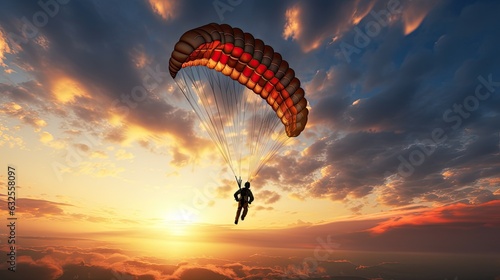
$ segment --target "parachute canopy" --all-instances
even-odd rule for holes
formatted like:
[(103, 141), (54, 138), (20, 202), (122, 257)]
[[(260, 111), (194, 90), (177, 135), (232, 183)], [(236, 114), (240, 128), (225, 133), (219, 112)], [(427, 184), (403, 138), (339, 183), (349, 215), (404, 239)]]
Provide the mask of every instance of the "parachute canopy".
[(169, 62), (170, 73), (193, 108), (235, 174), (241, 175), (242, 162), (248, 162), (250, 166), (246, 170), (250, 179), (255, 176), (265, 162), (269, 160), (289, 138), (298, 136), (305, 128), (308, 117), (307, 101), (304, 97), (304, 91), (300, 86), (300, 81), (295, 76), (295, 72), (283, 58), (269, 46), (238, 28), (233, 28), (229, 25), (212, 23), (207, 25), (190, 30), (183, 34), (175, 46)]

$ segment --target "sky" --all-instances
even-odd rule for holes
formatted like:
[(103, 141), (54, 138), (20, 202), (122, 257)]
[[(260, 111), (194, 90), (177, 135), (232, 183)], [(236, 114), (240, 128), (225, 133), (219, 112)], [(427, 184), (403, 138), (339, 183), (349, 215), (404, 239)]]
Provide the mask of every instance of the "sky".
[[(147, 0), (117, 1), (42, 0), (38, 1), (3, 1), (0, 5), (0, 218), (6, 225), (15, 220), (16, 273), (8, 270), (10, 230), (2, 225), (0, 232), (0, 274), (2, 279), (26, 279), (35, 274), (41, 279), (462, 279), (500, 279), (500, 242), (500, 108), (499, 1), (404, 0), (358, 1)], [(263, 40), (286, 59), (304, 88), (309, 110), (308, 122), (302, 134), (288, 141), (253, 180), (251, 188), (255, 197), (245, 221), (233, 225), (237, 204), (232, 197), (237, 188), (233, 175), (170, 74), (167, 67), (174, 46), (184, 32), (210, 23), (228, 24)], [(15, 214), (9, 216), (8, 185), (15, 183)]]

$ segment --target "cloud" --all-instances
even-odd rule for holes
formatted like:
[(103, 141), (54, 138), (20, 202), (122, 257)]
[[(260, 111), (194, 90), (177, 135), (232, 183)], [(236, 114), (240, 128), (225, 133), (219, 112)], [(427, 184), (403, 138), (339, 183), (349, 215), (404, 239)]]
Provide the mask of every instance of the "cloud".
[(7, 270), (7, 267), (3, 266), (0, 275), (4, 276), (1, 278), (10, 279), (28, 279), (34, 275), (37, 275), (38, 279), (56, 279), (63, 274), (63, 270), (59, 265), (51, 263), (50, 261), (46, 260), (33, 261), (30, 257), (23, 257), (25, 256), (19, 258), (16, 264), (16, 271), (14, 272)]
[(255, 207), (255, 210), (259, 211), (261, 210), (265, 210), (270, 211), (274, 210), (274, 207), (267, 207), (259, 205)]
[(272, 204), (278, 201), (281, 197), (279, 194), (273, 191), (265, 190), (263, 190), (254, 195), (256, 196), (255, 197), (262, 201), (266, 205)]
[[(453, 122), (442, 116), (473, 97), (476, 87), (481, 86), (478, 76), (500, 77), (500, 73), (493, 65), (498, 63), (492, 46), (500, 46), (499, 39), (493, 36), (494, 16), (490, 11), (498, 4), (480, 1), (461, 5), (441, 2), (433, 6), (425, 2), (420, 11), (409, 2), (402, 5), (402, 13), (396, 16), (393, 22), (375, 36), (370, 37), (369, 43), (351, 56), (349, 63), (340, 51), (341, 41), (353, 44), (356, 34), (349, 22), (341, 39), (333, 42), (325, 49), (317, 48), (303, 55), (316, 69), (309, 68), (307, 63), (301, 64), (303, 68), (296, 68), (309, 78), (304, 85), (311, 107), (308, 125), (303, 138), (311, 152), (307, 153), (290, 152), (282, 154), (266, 165), (255, 182), (261, 185), (268, 183), (281, 187), (283, 191), (299, 190), (303, 197), (321, 198), (344, 201), (375, 195), (381, 205), (402, 206), (417, 203), (450, 203), (456, 201), (478, 203), (496, 199), (493, 193), (497, 188), (498, 174), (498, 163), (494, 160), (498, 151), (498, 137), (494, 123), (498, 121), (498, 109), (489, 106), (499, 98), (490, 94), (489, 100), (481, 103), (465, 117)], [(314, 29), (316, 23), (327, 20), (335, 21), (335, 17), (320, 17), (320, 13), (331, 13), (330, 4), (309, 8), (305, 2), (288, 7), (299, 11), (295, 18), (305, 18), (309, 9), (319, 10), (309, 24), (304, 21), (297, 24), (300, 33), (290, 33), (289, 40), (302, 35), (312, 38), (321, 32), (321, 28)], [(425, 154), (423, 161), (414, 166), (410, 177), (399, 171), (405, 160), (426, 148), (429, 155)], [(411, 34), (405, 35), (403, 19), (413, 12), (420, 20), (413, 25)], [(357, 24), (362, 29), (374, 16), (360, 8), (360, 16), (366, 15)], [(435, 131), (442, 131), (445, 139), (442, 143), (430, 144)], [(475, 30), (485, 30), (481, 34), (472, 32), (466, 23), (473, 18), (480, 19), (474, 26)], [(377, 3), (369, 9), (376, 12), (385, 7), (386, 3)], [(434, 34), (436, 26), (443, 20), (444, 15), (449, 24), (439, 26), (439, 34)], [(458, 14), (449, 14), (444, 11), (449, 7), (457, 8)], [(353, 2), (338, 9), (351, 9), (357, 3)], [(300, 41), (308, 47), (314, 39)], [(471, 37), (478, 45), (473, 46), (467, 42)], [(330, 64), (315, 60), (312, 53)], [(479, 53), (473, 58), (469, 53)], [(331, 29), (334, 25), (323, 25)], [(424, 42), (433, 42), (429, 46)]]
[(84, 87), (80, 83), (69, 77), (65, 76), (61, 77), (55, 77), (52, 79), (56, 80), (52, 82), (51, 91), (57, 101), (64, 104), (69, 103), (73, 103), (78, 100), (81, 101), (83, 97), (86, 99), (91, 98)]
[[(15, 201), (17, 201), (20, 207), (16, 208), (16, 212), (23, 215), (27, 215), (29, 217), (34, 217), (38, 218), (43, 217), (59, 216), (64, 215), (63, 207), (73, 206), (72, 204), (62, 203), (39, 199), (25, 198), (19, 198)], [(0, 206), (3, 210), (7, 211), (6, 202), (5, 203), (5, 207)]]
[(437, 2), (435, 1), (420, 1), (418, 5), (413, 2), (409, 2), (405, 7), (402, 13), (402, 19), (404, 23), (404, 34), (407, 35), (411, 33), (417, 29), (430, 11), (436, 6)]
[(52, 134), (48, 133), (50, 132), (42, 131), (44, 132), (41, 132), (40, 136), (40, 140), (42, 143), (46, 143), (50, 142), (54, 139), (52, 135)]
[(12, 129), (9, 128), (0, 123), (0, 147), (6, 145), (7, 145), (11, 148), (13, 148), (17, 147), (21, 149), (25, 149), (25, 144), (23, 138), (19, 137), (16, 137), (12, 130)]
[(41, 129), (47, 125), (46, 121), (40, 118), (38, 112), (24, 108), (20, 105), (14, 102), (3, 103), (0, 109), (0, 113), (4, 114), (8, 116), (13, 117), (18, 119), (24, 123), (33, 126), (37, 130)]
[(122, 160), (129, 159), (133, 159), (134, 157), (134, 155), (133, 154), (122, 149), (120, 149), (115, 153), (115, 157), (118, 159)]
[(375, 30), (379, 31), (388, 26), (391, 28), (399, 28), (398, 24), (402, 25), (402, 35), (409, 35), (419, 27), (430, 12), (439, 5), (434, 1), (424, 1), (418, 5), (411, 2), (390, 1), (352, 1), (348, 3), (297, 3), (292, 5), (287, 8), (284, 15), (285, 19), (282, 35), (284, 39), (291, 39), (299, 44), (304, 52), (310, 52), (324, 47), (326, 43), (331, 44), (340, 42), (350, 35), (353, 29), (363, 30), (370, 34)]
[(236, 275), (235, 275), (233, 271), (229, 269), (224, 269), (219, 267), (213, 266), (209, 266), (209, 268), (197, 267), (181, 266), (181, 268), (174, 273), (173, 277), (179, 279), (185, 280), (204, 279), (234, 279)]
[(222, 179), (222, 183), (223, 185), (216, 188), (216, 194), (218, 198), (226, 198), (231, 197), (234, 193), (234, 181), (233, 181), (226, 179)]
[(187, 155), (183, 153), (177, 148), (174, 148), (172, 149), (173, 157), (170, 163), (171, 165), (179, 167), (185, 166), (189, 163), (190, 159), (191, 158)]
[[(48, 275), (45, 279), (53, 279), (54, 275), (70, 278), (90, 273), (94, 276), (109, 279), (116, 277), (133, 277), (137, 279), (259, 279), (306, 276), (313, 279), (329, 276), (335, 279), (349, 276), (353, 279), (372, 279), (382, 275), (394, 278), (410, 275), (420, 279), (453, 273), (472, 278), (491, 278), (496, 272), (493, 258), (478, 259), (474, 256), (431, 254), (419, 253), (422, 258), (407, 259), (404, 252), (446, 252), (469, 253), (494, 252), (500, 248), (491, 243), (500, 226), (497, 222), (500, 204), (496, 201), (477, 205), (454, 204), (437, 208), (407, 207), (382, 215), (366, 216), (362, 219), (341, 221), (316, 225), (299, 220), (294, 226), (282, 229), (250, 229), (236, 232), (231, 228), (209, 225), (199, 225), (195, 229), (198, 237), (223, 246), (229, 246), (240, 253), (236, 261), (233, 257), (222, 258), (212, 257), (187, 258), (173, 265), (170, 260), (148, 257), (113, 246), (100, 245), (83, 248), (68, 246), (43, 246), (19, 248), (18, 267), (30, 271), (39, 269)], [(80, 242), (76, 238), (42, 237), (25, 237), (36, 244)], [(143, 238), (144, 229), (139, 230), (95, 233), (91, 237), (115, 236)], [(165, 240), (165, 233), (161, 230), (148, 232), (150, 239)], [(272, 250), (277, 255), (255, 254), (266, 248), (270, 250), (282, 246), (281, 250)], [(1, 263), (0, 277), (7, 272), (5, 263)], [(460, 263), (460, 269), (455, 266), (450, 270), (447, 262)], [(376, 251), (363, 256), (359, 251)], [(374, 234), (374, 229), (385, 229)], [(245, 246), (240, 246), (245, 239)], [(87, 243), (94, 240), (86, 239)], [(191, 242), (196, 241), (189, 237)]]
[[(71, 167), (70, 171), (75, 172), (79, 174), (85, 174), (90, 175), (94, 177), (105, 177), (112, 176), (110, 177), (116, 176), (126, 170), (122, 167), (118, 167), (114, 162), (106, 161), (82, 161), (75, 167)], [(66, 167), (68, 166), (63, 166)]]
[(283, 34), (284, 39), (292, 38), (293, 39), (298, 39), (300, 35), (301, 31), (301, 28), (299, 20), (300, 20), (300, 13), (301, 11), (300, 6), (296, 5), (286, 10), (285, 16), (286, 20), (286, 21), (284, 29)]
[(154, 12), (159, 15), (165, 20), (173, 19), (177, 13), (176, 13), (175, 9), (176, 4), (175, 1), (169, 0), (149, 0), (149, 3)]
[(27, 104), (39, 106), (43, 105), (43, 97), (46, 95), (45, 92), (40, 90), (40, 84), (35, 81), (27, 81), (15, 85), (11, 85), (0, 83), (0, 90), (2, 93), (1, 97), (12, 102), (19, 104)]
[(0, 66), (4, 67), (4, 72), (9, 73), (11, 73), (13, 70), (7, 67), (6, 63), (5, 62), (7, 53), (8, 54), (12, 54), (15, 50), (11, 49), (8, 43), (8, 40), (1, 28), (0, 30)]
[[(77, 220), (78, 221), (87, 221), (92, 223), (115, 224), (137, 224), (137, 221), (120, 217), (115, 213), (104, 210), (104, 214), (99, 216), (85, 213), (78, 212), (80, 206), (70, 203), (57, 202), (43, 199), (29, 198), (17, 198), (15, 202), (18, 202), (16, 209), (16, 213), (28, 221), (45, 219), (47, 221), (58, 221), (69, 222)], [(6, 195), (0, 194), (0, 210), (8, 212)]]
[(288, 225), (292, 227), (301, 226), (311, 226), (314, 224), (310, 222), (306, 222), (300, 219), (298, 219), (295, 223), (291, 224)]
[[(47, 124), (39, 115), (57, 115), (63, 123), (77, 129), (89, 129), (104, 135), (104, 139), (120, 143), (138, 141), (154, 136), (158, 142), (163, 142), (191, 155), (199, 155), (209, 142), (195, 134), (195, 116), (189, 111), (180, 108), (163, 98), (159, 98), (159, 92), (171, 83), (170, 77), (167, 72), (168, 58), (164, 55), (165, 43), (173, 45), (171, 40), (163, 41), (149, 40), (145, 32), (123, 26), (136, 27), (133, 18), (127, 18), (121, 12), (109, 17), (107, 13), (116, 8), (112, 5), (95, 2), (71, 3), (61, 6), (57, 15), (50, 19), (51, 25), (37, 31), (36, 44), (25, 43), (10, 63), (17, 65), (22, 71), (18, 74), (31, 77), (28, 82), (9, 85), (1, 84), (2, 90), (8, 93), (2, 97), (7, 99), (1, 111), (39, 129)], [(174, 14), (174, 4), (169, 1), (150, 1), (149, 5), (143, 2), (124, 6), (120, 5), (119, 10), (134, 9), (141, 19), (149, 21), (148, 27), (155, 26), (156, 32), (164, 33), (159, 20), (151, 15), (153, 10), (164, 18), (171, 20)], [(14, 12), (8, 16), (2, 16), (1, 25), (4, 33), (20, 34), (20, 27), (16, 20), (26, 14), (32, 14), (31, 9), (37, 6), (11, 4), (9, 8)], [(3, 40), (2, 55), (9, 50), (9, 43)], [(137, 68), (137, 59), (141, 53), (147, 55)], [(77, 10), (86, 16), (71, 17), (73, 10)], [(112, 47), (108, 48), (108, 41), (111, 36), (116, 36)], [(58, 28), (60, 22), (69, 28)], [(176, 140), (171, 142), (161, 138), (164, 137)], [(97, 30), (91, 24), (97, 24), (101, 27)], [(147, 61), (154, 64), (143, 64)]]
[[(165, 260), (149, 257), (134, 256), (129, 252), (103, 247), (88, 249), (74, 247), (54, 246), (50, 247), (27, 248), (17, 251), (23, 255), (17, 259), (15, 278), (10, 275), (8, 279), (24, 279), (28, 275), (34, 275), (31, 273), (37, 273), (39, 280), (54, 279), (59, 277), (72, 279), (84, 275), (91, 275), (99, 279), (186, 279), (251, 279), (245, 277), (269, 277), (273, 273), (281, 275), (281, 271), (274, 268), (257, 266), (251, 264), (245, 265), (231, 261), (221, 261), (212, 258), (206, 259), (193, 259), (177, 265), (171, 265)], [(6, 276), (13, 272), (6, 270), (6, 264), (2, 263), (0, 275)]]
[(359, 204), (355, 206), (350, 208), (351, 211), (355, 214), (361, 214), (361, 212), (360, 212), (364, 206), (363, 204)]
[[(459, 2), (443, 1), (433, 6), (428, 1), (416, 6), (411, 2), (403, 3), (401, 14), (391, 16), (389, 24), (368, 38), (366, 46), (355, 45), (355, 38), (375, 19), (372, 12), (380, 13), (390, 1), (306, 2), (245, 2), (224, 14), (228, 22), (251, 32), (263, 39), (286, 57), (301, 80), (311, 107), (308, 126), (301, 137), (266, 165), (254, 182), (256, 191), (272, 185), (298, 199), (317, 198), (348, 202), (345, 206), (359, 211), (355, 199), (372, 198), (383, 206), (398, 207), (422, 203), (439, 205), (459, 201), (479, 205), (498, 198), (499, 167), (498, 160), (498, 95), (490, 94), (487, 100), (478, 100), (478, 106), (463, 117), (454, 108), (465, 108), (465, 100), (473, 102), (476, 89), (481, 83), (478, 77), (495, 81), (500, 78), (498, 50), (498, 3), (494, 1)], [(88, 1), (68, 3), (50, 20), (50, 24), (38, 30), (38, 35), (15, 52), (5, 37), (9, 33), (20, 34), (22, 26), (18, 20), (40, 8), (35, 4), (9, 3), (0, 13), (2, 32), (2, 63), (16, 70), (16, 76), (7, 72), (10, 84), (0, 83), (2, 104), (0, 110), (6, 116), (38, 131), (59, 125), (50, 123), (54, 118), (60, 120), (65, 136), (74, 137), (83, 132), (88, 132), (102, 140), (123, 145), (136, 143), (153, 152), (170, 153), (174, 167), (184, 167), (210, 153), (210, 142), (201, 135), (196, 116), (179, 101), (182, 96), (167, 73), (169, 51), (184, 30), (219, 19), (212, 2), (183, 1), (173, 8), (169, 1), (140, 1), (117, 5), (113, 2)], [(80, 165), (79, 172), (103, 176), (115, 176), (123, 171), (117, 166), (89, 161)], [(423, 162), (414, 165), (412, 175), (402, 176), (398, 170), (404, 160), (416, 159), (416, 151), (426, 152)], [(0, 145), (24, 145), (11, 128), (2, 127)], [(436, 128), (442, 130), (446, 140), (435, 145), (428, 144)], [(357, 48), (348, 61), (340, 48), (342, 41)], [(225, 198), (231, 194), (228, 182), (218, 190)], [(104, 155), (87, 144), (89, 153), (97, 157)], [(264, 194), (271, 204), (278, 197)], [(454, 121), (443, 117), (448, 110)], [(67, 138), (53, 140), (47, 143), (59, 143)], [(84, 146), (67, 146), (83, 151)]]
[(368, 13), (375, 3), (374, 1), (353, 1), (348, 3), (327, 2), (323, 2), (319, 5), (305, 2), (295, 4), (287, 8), (285, 15), (285, 25), (283, 30), (283, 34), (284, 39), (292, 39), (299, 44), (304, 52), (309, 52), (318, 48), (327, 40), (331, 41), (335, 38), (339, 37), (351, 27), (353, 23), (356, 24)]
[(371, 228), (370, 231), (374, 233), (380, 234), (395, 228), (410, 226), (415, 227), (426, 225), (448, 225), (446, 224), (461, 226), (468, 228), (475, 226), (488, 228), (489, 227), (500, 227), (498, 211), (500, 207), (500, 200), (493, 200), (479, 205), (455, 204), (421, 211), (392, 219), (381, 223), (375, 227)]
[(90, 156), (92, 158), (100, 158), (104, 159), (109, 157), (108, 156), (104, 151), (93, 151)]

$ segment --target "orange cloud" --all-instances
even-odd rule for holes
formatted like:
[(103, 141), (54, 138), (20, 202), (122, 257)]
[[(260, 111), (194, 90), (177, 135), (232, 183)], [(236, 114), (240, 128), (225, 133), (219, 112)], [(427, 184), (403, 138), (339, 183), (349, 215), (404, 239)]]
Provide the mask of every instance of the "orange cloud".
[(90, 98), (90, 95), (86, 91), (84, 87), (77, 81), (71, 78), (63, 76), (63, 77), (58, 78), (52, 86), (52, 92), (58, 101), (64, 104), (69, 103), (75, 102), (75, 98), (81, 97)]
[(140, 49), (134, 49), (130, 54), (131, 59), (136, 67), (139, 69), (141, 69), (145, 67), (147, 65), (151, 64), (151, 60), (143, 49), (143, 47), (138, 48)]
[(404, 216), (399, 216), (380, 223), (376, 226), (371, 228), (369, 231), (375, 234), (380, 234), (395, 228), (409, 226), (435, 225), (440, 224), (449, 224), (472, 223), (480, 224), (487, 227), (490, 226), (500, 226), (500, 200), (496, 200), (477, 205), (470, 205), (459, 203), (431, 209), (412, 213)]
[(375, 4), (375, 2), (374, 1), (369, 3), (365, 6), (360, 5), (360, 1), (358, 0), (356, 0), (356, 7), (353, 12), (352, 19), (352, 20), (353, 25), (356, 25), (368, 14)]
[(175, 15), (174, 11), (175, 7), (175, 2), (170, 0), (149, 0), (149, 3), (153, 11), (157, 14), (161, 16), (164, 20), (173, 19)]
[(301, 45), (304, 52), (308, 52), (313, 50), (319, 47), (321, 43), (324, 38), (319, 37), (315, 38), (311, 41), (302, 40), (303, 26), (303, 20), (301, 17), (302, 9), (298, 4), (286, 10), (285, 15), (286, 21), (282, 35), (284, 39), (290, 39), (300, 41), (302, 41)]
[(13, 51), (10, 47), (7, 41), (7, 39), (2, 30), (0, 28), (0, 66), (1, 66), (7, 69), (3, 70), (6, 72), (9, 70), (7, 65), (6, 65), (4, 61), (6, 58), (6, 54), (14, 53), (13, 52)]
[(0, 147), (7, 144), (11, 148), (18, 147), (24, 150), (25, 146), (23, 139), (10, 134), (11, 129), (7, 127), (0, 123)]
[[(289, 7), (285, 12), (285, 23), (282, 35), (283, 39), (291, 39), (297, 41), (304, 52), (309, 52), (318, 48), (327, 40), (331, 42), (337, 40), (354, 25), (358, 24), (362, 19), (366, 17), (376, 3), (375, 1), (352, 1), (347, 4), (338, 5), (334, 4), (332, 6), (324, 7), (321, 4), (316, 7), (306, 2), (302, 2)], [(339, 12), (337, 14), (331, 14), (328, 19), (318, 20), (317, 12), (322, 11), (317, 8), (321, 6), (323, 10), (331, 8)]]
[(53, 138), (52, 134), (48, 133), (50, 132), (43, 131), (42, 133), (41, 131), (40, 137), (40, 141), (43, 143), (47, 143), (51, 142), (54, 138)]
[(182, 266), (172, 275), (172, 279), (236, 279), (236, 274), (230, 269), (226, 269), (212, 265), (208, 265), (207, 267), (187, 266)]
[(426, 0), (422, 1), (411, 1), (405, 2), (406, 5), (403, 11), (402, 16), (402, 20), (404, 24), (404, 34), (409, 35), (418, 28), (425, 18), (429, 12), (433, 9), (437, 2), (433, 0)]
[(40, 118), (37, 111), (28, 110), (23, 107), (15, 102), (8, 102), (0, 105), (0, 113), (8, 115), (17, 118), (23, 122), (30, 125), (34, 127), (38, 130), (43, 127), (47, 125), (46, 121)]
[(283, 33), (283, 37), (286, 39), (297, 39), (300, 37), (301, 31), (301, 27), (300, 16), (301, 10), (300, 6), (296, 5), (286, 10), (285, 16), (286, 20), (286, 21)]
[[(182, 262), (176, 265), (168, 264), (166, 260), (150, 257), (138, 256), (134, 257), (131, 253), (116, 249), (104, 247), (90, 248), (84, 248), (65, 246), (43, 246), (45, 247), (28, 248), (22, 249), (22, 255), (18, 256), (16, 278), (10, 278), (5, 263), (0, 263), (0, 277), (10, 279), (31, 279), (33, 275), (37, 275), (37, 279), (43, 280), (48, 279), (74, 279), (89, 275), (96, 279), (167, 279), (171, 280), (176, 279), (279, 279), (283, 276), (282, 270), (276, 267), (264, 266), (255, 262), (246, 264), (236, 263), (234, 261), (211, 258), (197, 258)], [(68, 241), (63, 239), (58, 241)], [(4, 250), (0, 253), (5, 254)]]

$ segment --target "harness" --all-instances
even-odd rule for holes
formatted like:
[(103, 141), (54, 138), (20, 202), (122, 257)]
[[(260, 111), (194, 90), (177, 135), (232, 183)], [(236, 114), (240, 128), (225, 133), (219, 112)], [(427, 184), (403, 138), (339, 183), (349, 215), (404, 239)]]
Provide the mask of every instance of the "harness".
[(248, 202), (249, 192), (248, 194), (249, 189), (247, 188), (242, 188), (241, 185), (241, 176), (239, 180), (238, 179), (235, 175), (236, 181), (237, 181), (240, 192), (241, 199), (240, 197), (239, 203)]
[(242, 188), (240, 193), (241, 197), (241, 201), (246, 202), (248, 202), (248, 198), (249, 194), (248, 193), (248, 189), (246, 188)]

